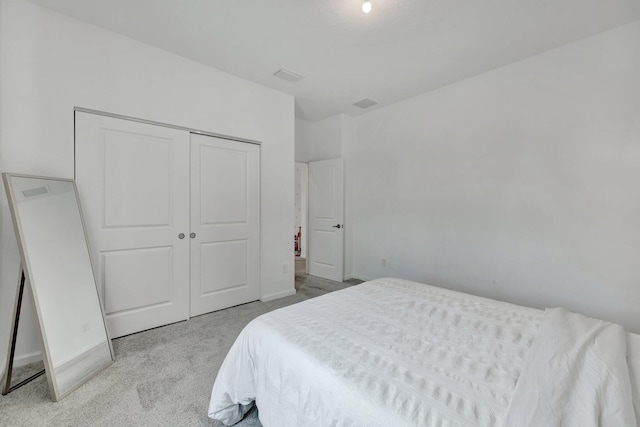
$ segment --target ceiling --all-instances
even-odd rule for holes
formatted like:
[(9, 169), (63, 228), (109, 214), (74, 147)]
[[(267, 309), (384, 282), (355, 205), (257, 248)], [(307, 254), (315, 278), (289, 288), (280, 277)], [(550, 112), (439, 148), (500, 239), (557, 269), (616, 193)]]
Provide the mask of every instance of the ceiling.
[[(366, 97), (380, 103), (367, 111), (452, 83), (640, 18), (640, 0), (371, 0), (373, 8), (370, 14), (361, 11), (361, 0), (30, 0), (37, 4), (266, 86), (296, 96), (296, 117), (314, 121), (340, 113), (351, 115), (360, 114), (364, 111), (352, 104)], [(276, 78), (272, 74), (281, 68), (303, 75), (304, 79), (294, 84)]]

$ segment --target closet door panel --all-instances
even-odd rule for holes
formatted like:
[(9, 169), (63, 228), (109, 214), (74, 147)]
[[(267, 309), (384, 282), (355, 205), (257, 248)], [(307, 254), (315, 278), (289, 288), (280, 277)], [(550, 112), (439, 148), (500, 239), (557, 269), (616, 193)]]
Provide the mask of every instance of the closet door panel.
[(104, 226), (114, 228), (141, 226), (169, 226), (171, 221), (171, 192), (172, 166), (171, 161), (172, 141), (150, 135), (144, 136), (119, 132), (106, 132), (104, 144), (104, 183), (105, 199)]
[[(97, 279), (109, 330), (112, 338), (186, 319), (189, 317), (189, 133), (185, 131), (86, 113), (76, 112), (76, 181), (85, 216)], [(179, 233), (188, 236), (180, 240)]]
[(201, 191), (199, 192), (200, 204), (200, 220), (203, 225), (232, 224), (245, 225), (247, 221), (247, 195), (248, 191), (247, 182), (248, 152), (225, 149), (204, 144), (199, 146), (199, 163), (205, 167), (201, 167), (199, 183)]
[(246, 240), (235, 241), (213, 242), (201, 244), (201, 260), (203, 261), (201, 267), (201, 295), (206, 295), (247, 285), (247, 257), (248, 253)]
[(191, 315), (193, 316), (260, 299), (260, 271), (259, 146), (207, 136), (191, 134), (191, 231), (196, 234), (191, 240)]
[(103, 267), (103, 282), (110, 284), (104, 290), (104, 305), (106, 313), (113, 313), (124, 312), (142, 307), (151, 307), (159, 305), (170, 304), (172, 300), (172, 265), (173, 251), (170, 246), (147, 249), (141, 249), (102, 252), (100, 263)]

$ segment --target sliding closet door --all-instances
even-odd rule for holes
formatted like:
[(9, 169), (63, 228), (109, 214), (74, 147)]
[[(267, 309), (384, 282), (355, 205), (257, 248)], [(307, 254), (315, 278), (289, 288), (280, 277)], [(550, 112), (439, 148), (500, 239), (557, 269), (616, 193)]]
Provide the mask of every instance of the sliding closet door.
[(196, 315), (260, 299), (260, 196), (259, 192), (260, 176), (259, 146), (192, 133), (191, 157), (191, 317)]
[(86, 113), (76, 112), (76, 180), (87, 224), (93, 260), (111, 338), (187, 319), (189, 312), (189, 132)]

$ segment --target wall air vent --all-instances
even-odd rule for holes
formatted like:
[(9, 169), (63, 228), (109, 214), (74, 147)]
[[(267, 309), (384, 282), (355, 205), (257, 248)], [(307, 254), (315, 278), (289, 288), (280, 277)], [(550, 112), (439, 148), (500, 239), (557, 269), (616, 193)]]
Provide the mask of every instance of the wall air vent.
[(303, 77), (303, 76), (285, 69), (280, 69), (273, 74), (274, 76), (282, 79), (287, 81), (291, 83), (296, 83), (305, 77)]
[(378, 104), (379, 103), (375, 101), (368, 98), (365, 98), (361, 100), (353, 104), (353, 105), (358, 107), (362, 109), (366, 109), (373, 106)]

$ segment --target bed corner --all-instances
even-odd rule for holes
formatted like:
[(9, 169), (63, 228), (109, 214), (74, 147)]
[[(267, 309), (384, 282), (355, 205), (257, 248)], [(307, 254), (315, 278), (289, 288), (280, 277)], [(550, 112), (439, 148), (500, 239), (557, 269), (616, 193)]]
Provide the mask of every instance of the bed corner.
[(626, 333), (627, 341), (627, 360), (629, 368), (629, 373), (631, 381), (634, 407), (637, 421), (640, 422), (640, 335), (632, 333)]

